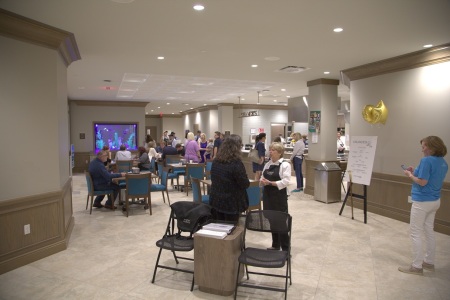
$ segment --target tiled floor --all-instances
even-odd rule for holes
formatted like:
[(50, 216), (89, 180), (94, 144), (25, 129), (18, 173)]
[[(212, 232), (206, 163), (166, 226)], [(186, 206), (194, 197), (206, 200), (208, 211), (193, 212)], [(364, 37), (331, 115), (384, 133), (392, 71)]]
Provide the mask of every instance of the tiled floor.
[[(398, 265), (409, 265), (411, 258), (407, 224), (384, 217), (369, 213), (368, 224), (364, 224), (362, 211), (355, 209), (355, 220), (351, 220), (350, 209), (345, 208), (343, 216), (339, 216), (340, 203), (324, 204), (303, 193), (294, 193), (289, 199), (289, 211), (293, 215), (292, 268), (293, 282), (288, 291), (288, 299), (450, 299), (450, 237), (437, 232), (436, 272), (425, 271), (424, 276), (409, 275), (397, 271)], [(120, 210), (94, 209), (92, 215), (85, 209), (86, 191), (84, 175), (75, 175), (73, 202), (75, 225), (68, 249), (0, 276), (0, 299), (216, 299), (227, 298), (199, 292), (197, 285), (190, 293), (191, 275), (181, 273), (173, 275), (171, 270), (158, 270), (155, 285), (151, 282), (157, 251), (155, 242), (163, 233), (170, 210), (168, 204), (164, 204), (160, 193), (153, 193), (153, 215), (151, 216), (140, 207), (133, 209), (127, 219)], [(284, 299), (284, 293), (239, 288), (238, 299)], [(171, 201), (193, 199), (177, 191), (170, 191)], [(275, 280), (264, 282), (260, 284), (283, 285)], [(168, 254), (161, 259), (168, 261), (174, 260)], [(270, 238), (260, 241), (270, 247)]]

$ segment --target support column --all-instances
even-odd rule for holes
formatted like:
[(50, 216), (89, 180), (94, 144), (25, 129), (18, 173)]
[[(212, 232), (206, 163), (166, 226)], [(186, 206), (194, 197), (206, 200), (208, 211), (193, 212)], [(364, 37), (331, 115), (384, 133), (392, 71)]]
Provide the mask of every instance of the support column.
[(318, 163), (326, 161), (336, 161), (336, 153), (337, 109), (337, 87), (339, 84), (339, 80), (329, 79), (317, 79), (306, 82), (309, 89), (308, 103), (310, 111), (320, 111), (321, 117), (320, 130), (317, 134), (317, 143), (313, 143), (313, 135), (310, 131), (308, 134), (308, 156), (306, 160), (305, 188), (304, 190), (305, 194), (314, 195), (314, 178), (315, 174), (314, 169)]

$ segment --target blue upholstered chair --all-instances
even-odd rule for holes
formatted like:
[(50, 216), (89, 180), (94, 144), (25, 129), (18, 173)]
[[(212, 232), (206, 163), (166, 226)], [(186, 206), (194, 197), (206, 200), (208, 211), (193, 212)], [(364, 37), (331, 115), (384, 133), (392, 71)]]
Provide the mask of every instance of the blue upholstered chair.
[(210, 179), (210, 173), (212, 166), (213, 161), (212, 159), (208, 159), (207, 161), (206, 159), (205, 166), (205, 177), (206, 179)]
[(184, 187), (186, 191), (186, 196), (188, 196), (188, 189), (190, 181), (190, 178), (204, 179), (204, 167), (205, 165), (201, 163), (197, 163), (199, 164), (186, 164), (186, 171), (184, 177)]
[(247, 210), (247, 214), (250, 210), (261, 210), (261, 193), (262, 189), (263, 188), (259, 187), (259, 182), (257, 181), (253, 181), (249, 183), (251, 184), (250, 185), (246, 190), (248, 196), (249, 202), (249, 206)]
[[(181, 162), (182, 157), (178, 155), (166, 155), (165, 158), (165, 165), (168, 166), (168, 164), (177, 164)], [(177, 186), (179, 189), (179, 176), (184, 176), (185, 174), (185, 168), (183, 167), (178, 168), (176, 167), (172, 167), (172, 171), (171, 172), (173, 173), (177, 180)]]
[(193, 197), (193, 201), (196, 202), (200, 203), (201, 202), (207, 204), (209, 204), (209, 195), (203, 195), (201, 194), (200, 181), (198, 178), (192, 177), (191, 178), (192, 191)]
[(150, 167), (150, 172), (156, 175), (157, 174), (156, 165), (156, 159), (157, 158), (153, 157), (150, 162), (151, 162)]
[(116, 160), (116, 165), (118, 174), (119, 173), (125, 173), (130, 172), (133, 165), (133, 160)]
[(92, 212), (93, 203), (94, 199), (94, 196), (105, 195), (110, 195), (112, 200), (113, 198), (114, 192), (113, 190), (109, 190), (95, 191), (94, 188), (93, 182), (90, 173), (85, 171), (85, 175), (87, 184), (88, 195), (87, 196), (86, 209), (87, 209), (89, 201), (89, 196), (91, 200), (90, 203), (90, 215)]
[[(165, 191), (168, 199), (168, 203), (170, 206), (170, 201), (168, 192), (167, 183), (168, 181), (171, 168), (167, 167), (162, 167), (162, 165), (158, 165), (158, 172), (160, 176), (160, 183), (152, 183), (150, 189), (151, 192), (157, 191), (161, 191), (162, 193), (164, 204), (165, 202), (165, 197), (164, 193)], [(150, 204), (151, 202), (151, 193), (150, 195)]]
[(136, 199), (144, 198), (144, 209), (149, 208), (150, 215), (152, 215), (151, 202), (150, 194), (151, 174), (149, 173), (144, 173), (140, 174), (126, 174), (126, 190), (125, 195), (127, 218), (129, 214), (129, 208), (130, 198), (133, 204)]

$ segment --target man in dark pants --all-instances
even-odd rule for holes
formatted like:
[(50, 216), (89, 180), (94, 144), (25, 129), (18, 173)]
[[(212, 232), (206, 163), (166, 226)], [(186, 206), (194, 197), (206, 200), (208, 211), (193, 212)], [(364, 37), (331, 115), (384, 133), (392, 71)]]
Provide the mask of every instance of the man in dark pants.
[[(99, 151), (96, 158), (90, 162), (89, 167), (89, 172), (92, 178), (94, 190), (98, 190), (102, 191), (107, 190), (113, 190), (113, 195), (114, 199), (110, 199), (109, 195), (104, 207), (110, 209), (114, 209), (114, 202), (119, 192), (120, 187), (112, 182), (112, 178), (123, 177), (125, 176), (125, 173), (109, 173), (105, 167), (104, 163), (108, 157), (108, 153), (105, 151)], [(101, 203), (105, 195), (100, 195), (95, 198), (93, 206), (99, 208), (103, 207)]]

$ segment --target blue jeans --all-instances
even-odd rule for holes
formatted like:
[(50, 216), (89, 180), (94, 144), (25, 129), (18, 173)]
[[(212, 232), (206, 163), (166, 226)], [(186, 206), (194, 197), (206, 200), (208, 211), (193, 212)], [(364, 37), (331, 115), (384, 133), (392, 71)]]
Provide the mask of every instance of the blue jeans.
[(302, 165), (303, 159), (300, 158), (296, 156), (293, 161), (297, 183), (297, 189), (303, 189), (303, 182)]

